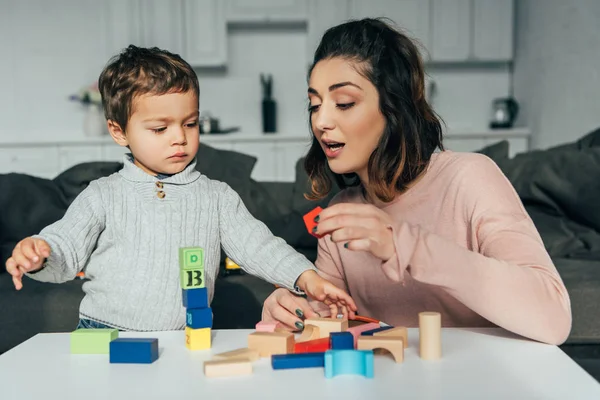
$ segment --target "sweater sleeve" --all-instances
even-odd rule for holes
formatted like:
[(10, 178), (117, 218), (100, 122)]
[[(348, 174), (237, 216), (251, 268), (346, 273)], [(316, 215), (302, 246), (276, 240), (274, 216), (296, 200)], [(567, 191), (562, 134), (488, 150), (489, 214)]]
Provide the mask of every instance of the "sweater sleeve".
[(300, 275), (307, 270), (316, 270), (315, 266), (303, 255), (285, 242), (282, 238), (274, 236), (265, 224), (253, 216), (248, 210), (237, 193), (225, 183), (221, 183), (219, 206), (220, 238), (225, 253), (244, 270), (249, 273), (269, 282), (299, 293), (296, 282)]
[(62, 218), (45, 228), (35, 237), (45, 240), (51, 248), (51, 253), (40, 270), (26, 275), (32, 279), (44, 282), (61, 283), (74, 279), (77, 273), (84, 269), (96, 245), (98, 237), (105, 227), (105, 214), (101, 202), (101, 196), (96, 182), (91, 182), (73, 201)]
[(526, 212), (515, 190), (493, 161), (483, 158), (463, 172), (457, 182), (456, 195), (463, 206), (461, 212), (465, 217), (479, 248), (472, 252), (449, 239), (427, 231), (417, 226), (399, 222), (392, 226), (396, 255), (381, 266), (388, 278), (394, 281), (402, 281), (404, 272), (408, 272), (417, 281), (441, 287), (465, 305), (491, 322), (512, 332), (539, 341), (554, 344), (562, 344), (570, 333), (572, 318), (568, 293), (553, 263), (533, 222)]

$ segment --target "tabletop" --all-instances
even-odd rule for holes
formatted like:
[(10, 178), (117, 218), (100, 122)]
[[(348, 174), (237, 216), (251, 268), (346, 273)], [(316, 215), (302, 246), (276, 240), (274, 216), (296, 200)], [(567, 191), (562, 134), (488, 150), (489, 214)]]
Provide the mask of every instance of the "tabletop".
[(340, 375), (330, 379), (325, 378), (323, 368), (272, 370), (269, 357), (253, 362), (253, 374), (243, 376), (208, 378), (203, 374), (203, 362), (218, 353), (246, 347), (248, 334), (254, 330), (213, 330), (211, 350), (191, 351), (185, 348), (184, 331), (142, 333), (120, 332), (120, 337), (159, 338), (159, 359), (152, 364), (110, 364), (108, 355), (80, 355), (70, 354), (70, 333), (39, 334), (0, 356), (0, 400), (19, 399), (178, 399), (315, 399), (327, 398), (358, 399), (414, 399), (600, 399), (600, 384), (596, 381), (557, 347), (527, 340), (498, 329), (443, 328), (442, 333), (442, 359), (423, 361), (418, 355), (418, 329), (408, 329), (408, 346), (403, 363), (397, 365), (390, 355), (375, 355), (373, 379), (352, 375)]

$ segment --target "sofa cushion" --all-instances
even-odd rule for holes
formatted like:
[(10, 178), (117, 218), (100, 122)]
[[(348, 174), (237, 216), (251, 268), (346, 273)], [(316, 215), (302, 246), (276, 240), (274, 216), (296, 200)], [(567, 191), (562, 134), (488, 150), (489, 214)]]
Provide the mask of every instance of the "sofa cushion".
[(558, 258), (553, 261), (568, 291), (571, 303), (573, 321), (572, 328), (567, 343), (600, 343), (600, 320), (597, 309), (600, 302), (600, 260), (583, 260)]

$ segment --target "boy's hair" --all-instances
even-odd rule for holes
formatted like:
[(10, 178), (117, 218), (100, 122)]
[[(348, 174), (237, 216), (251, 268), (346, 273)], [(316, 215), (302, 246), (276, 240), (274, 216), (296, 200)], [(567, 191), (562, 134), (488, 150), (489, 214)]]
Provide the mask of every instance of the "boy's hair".
[(116, 122), (122, 130), (126, 130), (127, 123), (133, 111), (133, 102), (136, 97), (146, 94), (153, 94), (158, 95), (170, 93), (180, 93), (192, 90), (199, 99), (199, 85), (197, 76), (192, 67), (178, 55), (155, 47), (145, 48), (130, 45), (119, 54), (111, 58), (99, 77), (98, 85), (106, 119)]
[[(386, 125), (378, 145), (370, 157), (368, 166), (369, 180), (368, 187), (362, 187), (369, 194), (385, 202), (393, 200), (397, 192), (402, 192), (426, 168), (431, 156), (437, 148), (443, 149), (441, 120), (426, 101), (424, 86), (424, 66), (416, 43), (384, 18), (366, 19), (352, 20), (331, 28), (325, 32), (315, 54), (308, 76), (319, 61), (339, 57), (353, 62), (357, 71), (374, 85), (379, 95), (379, 108), (386, 121)], [(311, 181), (311, 192), (307, 197), (311, 199), (321, 199), (329, 193), (332, 187), (331, 175), (340, 188), (362, 185), (356, 174), (338, 175), (330, 170), (326, 157), (313, 132), (313, 141), (305, 160), (305, 168)]]

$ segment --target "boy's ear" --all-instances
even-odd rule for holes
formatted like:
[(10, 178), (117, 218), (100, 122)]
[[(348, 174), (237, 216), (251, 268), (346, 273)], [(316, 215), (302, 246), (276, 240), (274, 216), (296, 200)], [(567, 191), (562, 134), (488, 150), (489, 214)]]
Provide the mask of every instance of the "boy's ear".
[(128, 142), (125, 133), (122, 129), (118, 123), (112, 120), (107, 120), (107, 124), (108, 130), (114, 141), (121, 146), (128, 146)]

